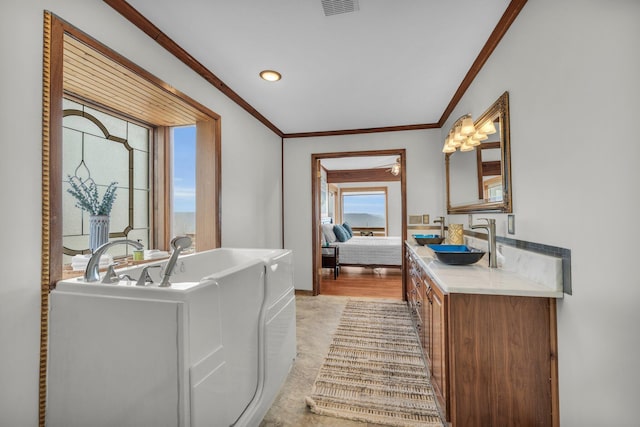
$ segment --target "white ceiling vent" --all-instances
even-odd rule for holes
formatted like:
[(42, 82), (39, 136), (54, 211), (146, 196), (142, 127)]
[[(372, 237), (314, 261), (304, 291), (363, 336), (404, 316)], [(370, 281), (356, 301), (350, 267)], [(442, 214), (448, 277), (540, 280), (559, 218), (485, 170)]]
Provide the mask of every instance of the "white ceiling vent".
[(359, 10), (359, 5), (358, 0), (321, 0), (323, 7), (325, 15), (328, 16), (345, 13), (357, 11)]

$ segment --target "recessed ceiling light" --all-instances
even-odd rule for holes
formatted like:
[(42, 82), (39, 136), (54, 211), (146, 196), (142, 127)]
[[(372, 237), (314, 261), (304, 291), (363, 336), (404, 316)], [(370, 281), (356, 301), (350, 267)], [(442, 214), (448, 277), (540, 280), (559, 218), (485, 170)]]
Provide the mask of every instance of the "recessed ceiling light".
[(268, 81), (273, 82), (277, 81), (281, 79), (281, 75), (279, 72), (271, 70), (264, 70), (260, 72), (260, 77), (265, 80)]

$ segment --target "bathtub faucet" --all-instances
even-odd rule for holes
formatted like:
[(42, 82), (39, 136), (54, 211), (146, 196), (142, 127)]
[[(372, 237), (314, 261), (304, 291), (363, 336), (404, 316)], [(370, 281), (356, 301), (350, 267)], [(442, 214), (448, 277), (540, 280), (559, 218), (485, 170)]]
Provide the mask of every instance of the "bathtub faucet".
[(172, 239), (171, 244), (173, 251), (169, 260), (166, 265), (163, 277), (158, 287), (170, 287), (169, 279), (172, 274), (174, 269), (177, 262), (178, 257), (181, 251), (190, 247), (193, 241), (187, 236), (178, 236)]
[(107, 250), (113, 246), (124, 244), (132, 246), (139, 250), (143, 250), (144, 246), (138, 242), (126, 239), (118, 240), (108, 242), (97, 248), (89, 260), (86, 267), (84, 275), (84, 280), (87, 282), (96, 282), (100, 280), (99, 273), (99, 264), (100, 258)]

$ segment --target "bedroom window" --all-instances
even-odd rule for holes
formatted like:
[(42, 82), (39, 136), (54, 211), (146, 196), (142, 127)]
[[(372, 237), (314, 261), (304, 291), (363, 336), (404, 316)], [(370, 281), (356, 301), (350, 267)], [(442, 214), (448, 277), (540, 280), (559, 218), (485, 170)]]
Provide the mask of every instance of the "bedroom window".
[(355, 231), (365, 235), (372, 233), (375, 235), (387, 235), (387, 187), (378, 187), (376, 188), (345, 188), (341, 189), (341, 195), (342, 217), (343, 221), (349, 223)]

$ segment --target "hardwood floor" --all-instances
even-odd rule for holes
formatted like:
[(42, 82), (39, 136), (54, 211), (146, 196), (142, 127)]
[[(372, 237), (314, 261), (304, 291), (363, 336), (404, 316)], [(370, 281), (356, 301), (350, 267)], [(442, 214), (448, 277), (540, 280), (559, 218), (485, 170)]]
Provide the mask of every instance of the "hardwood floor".
[(400, 268), (380, 268), (358, 267), (351, 267), (341, 266), (338, 278), (334, 281), (332, 269), (323, 269), (320, 284), (320, 294), (327, 295), (347, 296), (356, 297), (370, 297), (396, 299), (402, 300), (402, 274)]

